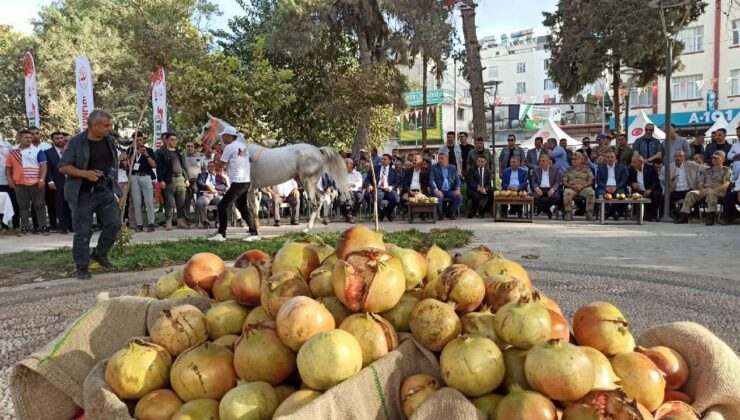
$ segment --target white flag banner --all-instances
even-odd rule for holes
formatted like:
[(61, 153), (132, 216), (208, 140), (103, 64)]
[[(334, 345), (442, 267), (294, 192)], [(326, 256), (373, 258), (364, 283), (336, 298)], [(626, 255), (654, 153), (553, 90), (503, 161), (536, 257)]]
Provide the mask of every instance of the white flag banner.
[(24, 55), (25, 96), (26, 115), (28, 124), (36, 127), (40, 127), (40, 122), (38, 102), (38, 97), (35, 65), (33, 57), (28, 51)]
[(700, 80), (695, 82), (698, 90), (701, 90), (704, 85), (705, 81), (704, 80)]
[(85, 54), (77, 57), (75, 62), (77, 111), (79, 125), (81, 130), (87, 130), (87, 121), (89, 113), (94, 109), (94, 107), (92, 73), (89, 61)]
[(167, 110), (165, 73), (162, 67), (158, 66), (151, 76), (152, 92), (153, 125), (154, 129), (154, 139), (156, 140), (160, 139), (161, 135), (168, 131), (167, 126)]

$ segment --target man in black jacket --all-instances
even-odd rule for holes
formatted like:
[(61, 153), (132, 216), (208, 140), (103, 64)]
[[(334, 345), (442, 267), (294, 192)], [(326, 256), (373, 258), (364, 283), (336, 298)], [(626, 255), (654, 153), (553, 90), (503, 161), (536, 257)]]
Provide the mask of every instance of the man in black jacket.
[(662, 190), (658, 173), (653, 166), (644, 164), (643, 159), (636, 154), (632, 159), (629, 171), (629, 185), (631, 185), (632, 191), (640, 193), (643, 197), (651, 200), (651, 204), (645, 204), (647, 216), (646, 220), (651, 221), (657, 221), (658, 217), (658, 210), (662, 204)]
[(189, 182), (187, 178), (186, 167), (184, 156), (177, 146), (177, 136), (173, 133), (163, 133), (165, 143), (157, 152), (156, 166), (158, 179), (165, 198), (165, 230), (172, 230), (172, 212), (175, 205), (177, 210), (177, 227), (181, 229), (190, 229), (187, 222), (186, 199), (188, 192)]
[(466, 177), (468, 195), (472, 202), (472, 204), (468, 212), (468, 218), (473, 218), (477, 212), (483, 218), (486, 212), (491, 209), (493, 200), (493, 186), (491, 173), (487, 166), (488, 162), (485, 157), (478, 157), (476, 161), (476, 166), (469, 168)]
[(47, 188), (53, 192), (55, 212), (57, 219), (57, 228), (59, 233), (66, 234), (72, 230), (71, 219), (71, 211), (69, 205), (64, 198), (65, 175), (59, 172), (59, 167), (66, 145), (66, 140), (63, 133), (58, 131), (51, 134), (52, 141), (54, 146), (44, 151), (47, 159)]

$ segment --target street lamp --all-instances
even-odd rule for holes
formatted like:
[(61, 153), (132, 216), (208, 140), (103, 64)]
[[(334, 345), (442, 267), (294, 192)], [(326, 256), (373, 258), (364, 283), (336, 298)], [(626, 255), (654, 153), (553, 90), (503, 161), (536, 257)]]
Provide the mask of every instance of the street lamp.
[(498, 92), (498, 86), (503, 83), (502, 81), (492, 80), (490, 81), (484, 82), (484, 88), (493, 87), (493, 100), (490, 104), (491, 110), (492, 140), (492, 152), (493, 166), (494, 170), (490, 172), (492, 172), (493, 180), (493, 185), (496, 189), (497, 179), (497, 172), (498, 168), (496, 168), (496, 143), (495, 112), (497, 92)]
[(669, 34), (665, 16), (665, 10), (686, 5), (691, 0), (650, 0), (647, 6), (659, 10), (661, 21), (663, 28), (667, 48), (666, 53), (666, 66), (665, 115), (665, 128), (666, 138), (664, 142), (665, 158), (663, 167), (665, 171), (664, 204), (664, 208), (662, 221), (669, 221), (671, 212), (671, 198), (670, 165), (672, 161), (672, 153), (670, 139), (672, 133), (671, 120), (671, 108), (672, 104), (671, 91), (672, 87), (671, 82), (673, 58), (673, 47), (676, 39)]

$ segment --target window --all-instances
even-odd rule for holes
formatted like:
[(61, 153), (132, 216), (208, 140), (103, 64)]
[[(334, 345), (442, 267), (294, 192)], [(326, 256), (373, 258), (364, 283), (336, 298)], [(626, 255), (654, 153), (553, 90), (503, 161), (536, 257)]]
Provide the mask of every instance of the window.
[(653, 96), (651, 87), (648, 87), (639, 89), (633, 89), (630, 93), (630, 108), (645, 107), (649, 107), (653, 105)]
[(683, 53), (690, 53), (703, 51), (704, 47), (704, 35), (703, 26), (698, 26), (694, 27), (686, 28), (678, 32), (677, 39), (684, 44)]
[(464, 121), (465, 119), (465, 109), (463, 108), (457, 108), (457, 120), (460, 121)]
[(549, 61), (551, 60), (547, 59), (545, 60), (544, 61), (544, 69), (546, 72), (549, 68)]
[(516, 94), (521, 94), (526, 93), (526, 82), (517, 82), (516, 87)]
[(735, 69), (737, 70), (732, 70), (730, 73), (731, 80), (730, 87), (730, 95), (740, 95), (740, 69)]
[(499, 77), (498, 66), (493, 66), (488, 69), (488, 76), (491, 78)]
[(739, 45), (740, 43), (740, 19), (737, 19), (732, 21), (732, 41), (733, 45)]
[(682, 76), (674, 78), (672, 92), (674, 102), (675, 101), (683, 100), (700, 99), (701, 97), (701, 92), (696, 82), (701, 81), (702, 79), (702, 75), (692, 75), (688, 76)]
[(518, 64), (517, 62), (517, 67), (516, 72), (519, 73), (525, 73), (526, 71), (526, 63), (524, 62), (519, 62)]
[(557, 85), (551, 80), (549, 79), (545, 79), (544, 82), (544, 90), (555, 90), (557, 89)]

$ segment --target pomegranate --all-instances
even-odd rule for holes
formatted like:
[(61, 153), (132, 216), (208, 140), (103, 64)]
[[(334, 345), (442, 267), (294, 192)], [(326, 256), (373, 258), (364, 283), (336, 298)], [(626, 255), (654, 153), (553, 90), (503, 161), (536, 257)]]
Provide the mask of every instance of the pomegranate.
[(222, 302), (235, 299), (232, 292), (232, 284), (238, 270), (235, 268), (227, 267), (218, 277), (213, 284), (211, 293), (217, 302)]
[(333, 267), (320, 266), (311, 273), (308, 284), (311, 292), (311, 295), (318, 298), (323, 297), (330, 297), (335, 295), (334, 293), (332, 277), (333, 273)]
[(266, 312), (262, 306), (257, 306), (249, 312), (247, 316), (243, 325), (242, 330), (249, 324), (258, 324), (266, 322), (272, 322), (273, 320), (271, 316)]
[(552, 310), (548, 309), (550, 315), (551, 323), (551, 339), (558, 339), (564, 342), (568, 342), (570, 339), (570, 329), (567, 320), (560, 314)]
[(633, 420), (652, 420), (652, 415), (637, 403), (628, 397), (621, 389), (610, 391), (593, 391), (573, 404), (569, 404), (563, 415), (563, 420), (608, 419)]
[(280, 404), (273, 414), (273, 418), (279, 418), (282, 416), (287, 416), (295, 414), (299, 410), (314, 400), (322, 395), (322, 393), (314, 390), (300, 390), (293, 393), (284, 400)]
[(551, 324), (550, 315), (547, 309), (537, 302), (533, 302), (530, 298), (525, 297), (516, 302), (511, 302), (501, 307), (495, 314), (494, 325), (497, 337), (502, 340), (516, 347), (524, 349), (530, 348), (536, 344), (547, 341), (550, 337), (551, 333)]
[(277, 315), (280, 308), (286, 301), (295, 296), (310, 296), (310, 289), (301, 276), (292, 272), (286, 271), (273, 273), (267, 280), (262, 282), (261, 305), (266, 312), (274, 319)]
[(276, 254), (272, 262), (272, 273), (287, 271), (298, 275), (303, 279), (307, 279), (312, 271), (320, 265), (317, 254), (311, 248), (309, 243), (287, 241)]
[(550, 340), (543, 343), (536, 344), (529, 352), (526, 358), (524, 368), (527, 381), (533, 389), (538, 391), (550, 398), (555, 400), (568, 402), (577, 400), (585, 396), (592, 388), (595, 376), (593, 366), (589, 358), (581, 348), (575, 345), (558, 340)]
[(410, 332), (409, 323), (409, 318), (414, 307), (420, 300), (408, 291), (401, 298), (398, 304), (389, 310), (380, 314), (384, 318), (392, 325), (397, 332)]
[(217, 255), (207, 252), (202, 252), (194, 255), (189, 259), (184, 268), (184, 280), (187, 285), (192, 288), (197, 286), (209, 292), (218, 276), (224, 271), (225, 267), (224, 261)]
[(284, 303), (278, 312), (276, 319), (277, 333), (284, 344), (294, 351), (298, 351), (303, 344), (312, 336), (320, 332), (331, 330), (335, 328), (335, 322), (331, 313), (320, 303), (306, 296), (297, 296), (290, 299)]
[(403, 248), (392, 244), (388, 246), (388, 252), (395, 257), (399, 259), (403, 268), (406, 285), (406, 290), (410, 290), (422, 284), (427, 271), (427, 263), (425, 257), (419, 253), (411, 249)]
[(454, 264), (461, 264), (465, 265), (471, 269), (474, 270), (483, 263), (494, 257), (494, 251), (483, 245), (471, 249), (460, 254), (456, 254), (454, 260)]
[(562, 315), (562, 311), (558, 304), (552, 299), (547, 296), (539, 290), (535, 290), (537, 293), (539, 298), (539, 302), (548, 309)]
[(190, 288), (188, 285), (183, 284), (170, 295), (169, 294), (168, 299), (182, 299), (192, 297), (208, 297), (208, 293), (204, 290), (198, 287), (194, 288)]
[(385, 251), (368, 248), (349, 253), (344, 260), (338, 261), (334, 267), (333, 282), (335, 295), (344, 305), (354, 312), (383, 312), (392, 308), (398, 303), (405, 290), (405, 278), (400, 260)]
[(108, 361), (105, 370), (105, 381), (115, 394), (122, 399), (138, 399), (151, 392), (167, 385), (169, 372), (172, 365), (172, 359), (169, 353), (159, 345), (135, 339), (122, 349), (116, 352)]
[(321, 265), (321, 266), (330, 268), (331, 269), (338, 260), (336, 253), (334, 253), (325, 258), (324, 260)]
[(494, 312), (504, 305), (510, 302), (515, 302), (522, 298), (529, 295), (529, 291), (525, 284), (519, 280), (508, 275), (506, 270), (501, 274), (497, 274), (484, 278), (485, 292), (485, 297), (484, 301)]
[(156, 289), (155, 294), (157, 299), (164, 299), (171, 295), (172, 293), (184, 284), (184, 275), (183, 270), (176, 270), (164, 275), (157, 280), (156, 285)]
[(242, 269), (247, 267), (251, 265), (256, 265), (261, 266), (267, 269), (271, 268), (270, 267), (270, 256), (266, 253), (258, 249), (254, 249), (246, 251), (242, 254), (235, 260), (234, 267)]
[(503, 379), (505, 370), (503, 355), (494, 342), (484, 337), (463, 335), (449, 342), (444, 348), (440, 356), (440, 370), (446, 385), (458, 390), (468, 397), (478, 397), (491, 392), (499, 386)]
[(620, 385), (628, 396), (636, 400), (645, 406), (649, 411), (653, 412), (660, 406), (664, 399), (664, 395), (666, 384), (663, 374), (653, 362), (646, 356), (637, 352), (620, 353), (611, 359), (611, 363), (614, 370), (617, 375), (621, 380)]
[[(343, 330), (336, 329), (317, 334), (310, 338), (300, 349), (297, 358), (297, 364), (301, 379), (312, 389), (322, 391), (330, 388), (359, 372), (362, 367), (362, 349), (356, 339), (349, 333)], [(327, 369), (330, 365), (331, 369)]]
[(425, 278), (426, 283), (435, 282), (442, 271), (453, 263), (452, 258), (447, 252), (440, 248), (435, 244), (426, 250), (423, 254), (425, 257), (427, 268)]
[(483, 307), (480, 311), (467, 313), (460, 318), (463, 334), (472, 335), (479, 335), (490, 339), (501, 348), (505, 348), (505, 343), (496, 336), (494, 324), (495, 315), (486, 307)]
[(594, 302), (578, 309), (575, 314), (573, 322), (573, 330), (576, 341), (579, 345), (592, 347), (602, 352), (608, 357), (627, 351), (631, 338), (629, 331), (629, 324), (619, 309), (607, 302)]
[(336, 251), (336, 255), (339, 260), (345, 260), (348, 255), (353, 252), (365, 248), (373, 248), (379, 250), (386, 250), (381, 233), (374, 232), (367, 227), (362, 225), (356, 225), (343, 232), (337, 242)]
[(502, 253), (498, 253), (494, 257), (477, 267), (476, 270), (482, 278), (505, 273), (514, 278), (518, 279), (524, 283), (528, 290), (532, 290), (532, 283), (528, 272), (519, 264), (504, 257)]
[(414, 308), (409, 319), (409, 326), (413, 336), (424, 347), (432, 351), (441, 351), (445, 346), (449, 342), (459, 335), (462, 329), (460, 320), (453, 307), (449, 304), (444, 303), (434, 299), (425, 299), (418, 303)]
[(142, 420), (170, 420), (174, 414), (183, 404), (174, 391), (167, 389), (158, 389), (145, 395), (137, 402), (134, 413), (134, 418)]
[(219, 413), (219, 401), (212, 399), (195, 399), (184, 404), (180, 408), (173, 416), (171, 420), (189, 420), (202, 419), (213, 420), (218, 419)]
[(674, 390), (666, 390), (664, 398), (664, 403), (674, 401), (678, 401), (683, 402), (690, 405), (694, 402), (692, 397), (682, 392)]
[(457, 312), (462, 314), (470, 312), (479, 307), (483, 300), (486, 290), (482, 278), (473, 270), (462, 264), (453, 264), (441, 272), (436, 283), (436, 293), (440, 300), (455, 303)]
[(278, 396), (278, 399), (280, 403), (281, 403), (291, 395), (297, 391), (297, 390), (294, 386), (290, 385), (279, 385), (274, 387), (275, 390)]
[(196, 307), (191, 305), (182, 305), (163, 310), (149, 330), (150, 337), (152, 342), (161, 346), (173, 357), (177, 357), (181, 353), (188, 348), (202, 344), (208, 339), (208, 329), (205, 315)]
[(555, 408), (552, 402), (541, 394), (533, 391), (525, 391), (515, 387), (509, 394), (499, 401), (496, 411), (496, 419), (517, 420), (556, 420), (557, 417)]
[(474, 398), (470, 400), (477, 409), (481, 411), (485, 414), (487, 419), (495, 419), (496, 411), (499, 403), (504, 397), (503, 395), (493, 394), (489, 394), (480, 397)]
[(321, 243), (315, 243), (308, 245), (309, 249), (316, 254), (318, 260), (320, 265), (328, 258), (334, 255), (336, 255), (334, 247), (327, 244)]
[(684, 358), (676, 351), (664, 346), (657, 346), (652, 348), (636, 347), (635, 351), (643, 354), (652, 360), (660, 370), (664, 373), (666, 381), (666, 386), (668, 390), (677, 390), (685, 384), (689, 376), (688, 366)]
[(399, 344), (396, 332), (391, 324), (383, 318), (375, 314), (369, 313), (360, 313), (348, 316), (341, 324), (339, 328), (352, 334), (357, 340), (362, 350), (363, 367), (367, 366), (396, 348)]
[(231, 285), (231, 290), (234, 300), (243, 305), (250, 306), (255, 306), (260, 304), (262, 282), (267, 276), (267, 272), (263, 269), (254, 265), (249, 265), (244, 268), (237, 271)]
[(214, 345), (215, 344), (223, 346), (228, 348), (228, 349), (233, 351), (237, 340), (241, 337), (236, 335), (231, 334), (227, 334), (220, 337), (212, 341)]
[(594, 382), (591, 390), (613, 390), (618, 388), (617, 382), (619, 379), (611, 366), (609, 361), (604, 354), (593, 348), (586, 346), (579, 346), (584, 351), (591, 361), (594, 371)]
[(427, 374), (417, 374), (409, 377), (404, 380), (401, 386), (401, 390), (400, 395), (403, 413), (409, 419), (422, 403), (428, 399), (434, 392), (440, 388), (439, 382), (433, 377)]
[(503, 350), (504, 363), (505, 367), (505, 373), (501, 388), (506, 394), (515, 386), (523, 390), (532, 390), (532, 388), (527, 381), (525, 370), (525, 361), (530, 350), (519, 349), (515, 347), (510, 347)]
[(698, 420), (700, 416), (693, 408), (692, 406), (684, 402), (678, 401), (671, 401), (663, 404), (655, 411), (655, 420)]
[(236, 376), (233, 366), (233, 352), (222, 346), (207, 342), (199, 346), (191, 348), (180, 354), (174, 363), (170, 372), (170, 379), (172, 387), (179, 397), (186, 402), (201, 398), (219, 399), (230, 389), (236, 385)]
[(231, 334), (238, 334), (240, 333), (248, 312), (248, 310), (234, 301), (228, 301), (215, 304), (208, 310), (205, 316), (208, 327), (209, 336), (212, 340), (224, 335)]
[(332, 315), (335, 321), (335, 325), (340, 325), (343, 320), (347, 317), (353, 313), (340, 302), (338, 298), (334, 297), (326, 297), (318, 299)]
[(279, 403), (277, 394), (272, 386), (266, 382), (258, 381), (241, 384), (227, 392), (220, 401), (219, 408), (219, 420), (269, 419), (270, 419), (277, 408)]
[(273, 385), (278, 385), (288, 378), (296, 369), (296, 354), (282, 342), (274, 328), (266, 324), (253, 324), (246, 327), (240, 339), (236, 342), (234, 352), (234, 369), (239, 378), (247, 382), (264, 381)]

